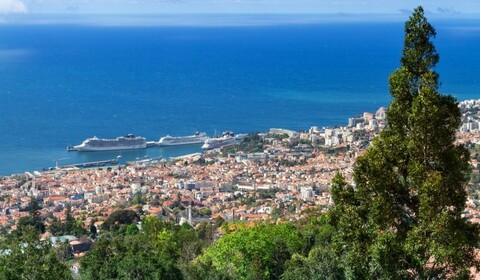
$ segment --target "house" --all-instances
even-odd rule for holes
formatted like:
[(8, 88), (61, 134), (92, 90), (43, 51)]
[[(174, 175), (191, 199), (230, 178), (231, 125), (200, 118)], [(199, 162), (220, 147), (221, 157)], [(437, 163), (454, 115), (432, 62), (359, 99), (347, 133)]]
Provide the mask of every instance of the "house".
[(87, 236), (85, 235), (76, 240), (70, 241), (71, 251), (74, 254), (76, 254), (88, 251), (91, 247), (93, 243), (91, 239)]

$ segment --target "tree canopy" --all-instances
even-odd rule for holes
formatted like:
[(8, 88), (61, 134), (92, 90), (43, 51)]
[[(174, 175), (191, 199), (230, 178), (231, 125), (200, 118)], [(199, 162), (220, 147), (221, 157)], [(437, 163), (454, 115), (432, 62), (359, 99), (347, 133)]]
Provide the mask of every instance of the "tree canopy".
[(126, 225), (125, 228), (130, 224), (134, 223), (139, 221), (140, 219), (136, 212), (135, 212), (131, 210), (125, 210), (121, 209), (123, 210), (117, 210), (112, 213), (105, 221), (102, 225), (102, 228), (108, 230), (119, 230), (121, 224), (122, 225)]
[(81, 275), (85, 279), (182, 279), (182, 270), (193, 258), (201, 253), (202, 243), (193, 227), (187, 224), (179, 225), (163, 221), (159, 217), (147, 216), (142, 219), (141, 229), (131, 230), (127, 229), (123, 234), (118, 232), (112, 233), (115, 229), (111, 227), (110, 232), (103, 233), (92, 249), (81, 260)]
[(45, 233), (45, 225), (41, 216), (40, 215), (38, 201), (36, 197), (32, 197), (29, 204), (28, 209), (28, 213), (30, 214), (19, 219), (17, 223), (17, 229), (14, 234), (21, 235), (22, 235), (25, 230), (26, 227), (31, 226), (33, 227), (41, 233)]
[(466, 200), (465, 188), (469, 177), (469, 154), (464, 146), (455, 144), (455, 134), (461, 122), (457, 101), (452, 97), (438, 93), (439, 75), (433, 70), (440, 58), (431, 40), (436, 36), (435, 30), (425, 17), (423, 7), (417, 7), (405, 25), (405, 38), (401, 66), (392, 73), (389, 79), (390, 91), (393, 99), (387, 111), (388, 126), (372, 144), (365, 154), (357, 159), (353, 172), (354, 186), (347, 184), (340, 175), (333, 180), (332, 193), (335, 205), (330, 212), (332, 225), (336, 228), (334, 247), (342, 262), (347, 279), (397, 279), (408, 278), (427, 279), (453, 277), (468, 277), (468, 268), (476, 265), (473, 253), (478, 241), (478, 229), (466, 221), (462, 216)]
[(65, 221), (61, 221), (55, 218), (53, 220), (50, 226), (49, 225), (49, 230), (52, 234), (56, 236), (65, 235), (73, 235), (78, 237), (83, 235), (87, 233), (86, 229), (82, 225), (81, 221), (77, 221), (72, 214), (71, 205), (67, 203), (65, 211)]
[[(285, 268), (285, 262), (290, 259), (291, 255), (301, 251), (303, 245), (300, 233), (292, 224), (285, 224), (277, 225), (270, 224), (266, 225), (258, 225), (251, 228), (244, 228), (224, 236), (208, 248), (202, 256), (194, 261), (193, 265), (208, 267), (207, 271), (211, 274), (227, 279), (279, 279)], [(208, 274), (195, 279), (205, 278), (209, 279), (214, 277)]]
[(18, 238), (13, 238), (0, 240), (0, 279), (40, 279), (72, 279), (71, 271), (58, 257), (48, 242), (40, 241), (38, 237), (38, 230), (32, 226), (26, 226), (23, 230), (22, 235)]

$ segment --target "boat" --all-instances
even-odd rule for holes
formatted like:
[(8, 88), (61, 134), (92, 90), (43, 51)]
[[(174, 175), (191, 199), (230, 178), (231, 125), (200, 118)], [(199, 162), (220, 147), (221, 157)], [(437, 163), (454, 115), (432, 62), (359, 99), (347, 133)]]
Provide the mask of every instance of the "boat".
[(200, 144), (205, 142), (208, 138), (208, 136), (203, 132), (197, 132), (193, 135), (187, 136), (182, 136), (176, 137), (168, 135), (160, 138), (157, 144), (159, 146), (170, 146), (183, 145)]
[(209, 138), (205, 140), (204, 144), (201, 148), (205, 150), (207, 150), (224, 147), (234, 145), (236, 142), (236, 138), (235, 138), (233, 133), (229, 131), (225, 132), (224, 132), (222, 136)]
[(146, 142), (147, 148), (149, 147), (152, 147), (157, 146), (158, 142), (152, 141), (148, 141)]
[(126, 136), (121, 136), (114, 139), (105, 139), (94, 137), (86, 139), (79, 145), (67, 148), (68, 151), (81, 151), (79, 152), (88, 151), (107, 151), (120, 150), (141, 149), (145, 149), (147, 146), (145, 137), (137, 136), (132, 135), (131, 133)]

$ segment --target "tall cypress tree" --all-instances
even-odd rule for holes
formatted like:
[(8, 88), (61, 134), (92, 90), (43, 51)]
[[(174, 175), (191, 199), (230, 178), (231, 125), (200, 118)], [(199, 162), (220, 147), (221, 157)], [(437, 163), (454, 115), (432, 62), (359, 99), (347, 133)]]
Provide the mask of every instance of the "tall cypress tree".
[(455, 144), (455, 134), (461, 123), (461, 115), (454, 97), (438, 94), (439, 77), (434, 68), (440, 58), (431, 40), (437, 34), (425, 17), (423, 7), (417, 7), (405, 25), (405, 39), (400, 68), (394, 71), (389, 78), (390, 89), (393, 99), (387, 112), (388, 127), (372, 144), (365, 154), (357, 159), (353, 175), (355, 185), (350, 187), (340, 175), (333, 180), (332, 193), (335, 205), (331, 210), (331, 222), (337, 229), (334, 247), (342, 260), (346, 277), (350, 279), (399, 279), (468, 278), (468, 267), (479, 265), (474, 260), (474, 250), (478, 242), (478, 229), (463, 218), (462, 213), (465, 208), (466, 196), (465, 187), (468, 181), (470, 172), (468, 152), (464, 146)]

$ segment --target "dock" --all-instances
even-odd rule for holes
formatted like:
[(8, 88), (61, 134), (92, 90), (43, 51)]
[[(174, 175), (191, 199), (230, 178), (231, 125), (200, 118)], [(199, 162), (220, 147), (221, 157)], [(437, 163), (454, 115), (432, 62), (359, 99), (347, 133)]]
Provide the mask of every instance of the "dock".
[(51, 170), (61, 169), (78, 168), (82, 168), (101, 167), (106, 166), (115, 165), (119, 163), (119, 159), (109, 159), (111, 160), (106, 160), (89, 162), (72, 164), (65, 165), (61, 166), (45, 168), (43, 169), (44, 171)]
[(71, 164), (64, 167), (75, 167), (79, 168), (98, 167), (103, 166), (114, 165), (119, 163), (119, 160), (117, 159), (112, 159), (108, 160), (98, 161), (82, 163), (75, 164)]
[(191, 153), (193, 154), (188, 154), (180, 156), (174, 157), (170, 157), (171, 160), (181, 160), (191, 158), (198, 156), (200, 156), (203, 154), (201, 153)]

